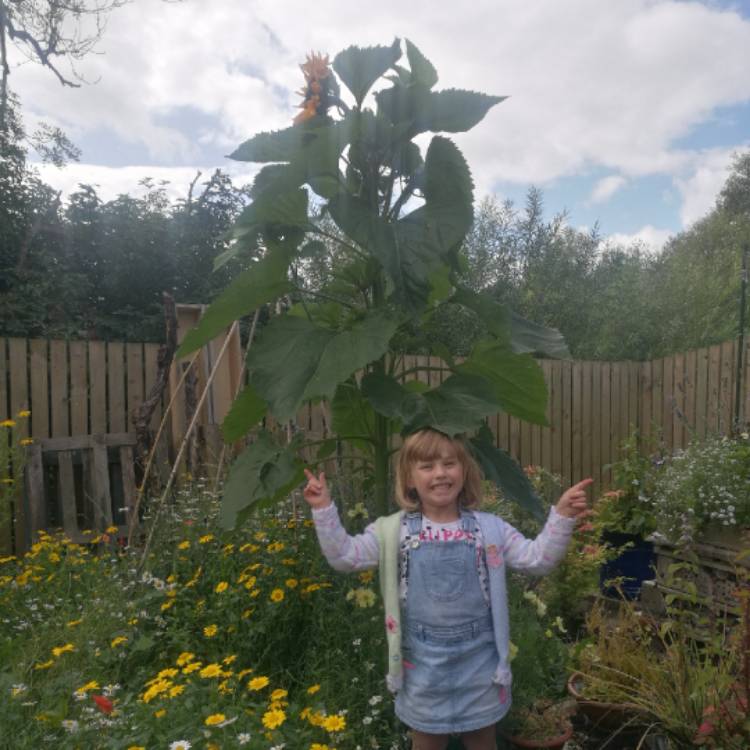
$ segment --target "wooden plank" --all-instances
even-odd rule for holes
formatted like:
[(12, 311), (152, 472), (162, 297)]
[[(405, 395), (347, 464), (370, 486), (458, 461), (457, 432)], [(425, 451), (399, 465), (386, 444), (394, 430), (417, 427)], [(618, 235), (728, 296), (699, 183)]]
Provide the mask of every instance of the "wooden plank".
[(708, 424), (708, 405), (709, 401), (708, 386), (709, 358), (709, 351), (706, 347), (696, 351), (696, 400), (695, 433), (697, 438), (700, 439), (706, 436)]
[(653, 392), (652, 369), (652, 362), (648, 361), (640, 362), (640, 371), (639, 380), (640, 384), (639, 393), (640, 412), (639, 421), (639, 429), (643, 446), (647, 446), (650, 444), (652, 433), (654, 426), (652, 423), (652, 400)]
[(674, 366), (673, 401), (672, 428), (672, 436), (674, 449), (678, 449), (684, 447), (685, 443), (685, 426), (684, 422), (685, 402), (685, 357), (683, 353), (678, 353), (673, 356)]
[(92, 486), (91, 486), (95, 528), (102, 531), (107, 527), (112, 525), (112, 515), (107, 448), (103, 443), (95, 443), (91, 449), (92, 459), (91, 476)]
[(89, 411), (87, 347), (85, 341), (71, 341), (69, 345), (70, 361), (70, 401), (71, 435), (85, 435), (89, 433)]
[(89, 374), (90, 394), (89, 398), (90, 420), (90, 427), (91, 433), (104, 433), (108, 431), (107, 422), (106, 373), (106, 351), (104, 342), (98, 341), (91, 341), (88, 346), (89, 360)]
[(27, 339), (11, 338), (8, 341), (9, 350), (10, 390), (10, 418), (17, 420), (17, 431), (22, 438), (29, 437), (29, 425), (28, 420), (18, 418), (19, 413), (29, 409), (30, 404), (29, 397), (28, 378)]
[(581, 405), (581, 457), (579, 470), (576, 481), (593, 476), (592, 453), (593, 426), (592, 421), (593, 406), (592, 397), (593, 362), (581, 362), (581, 389), (580, 393)]
[(508, 415), (504, 412), (500, 412), (497, 414), (496, 439), (496, 446), (510, 453), (510, 424)]
[(561, 437), (562, 441), (562, 455), (561, 476), (565, 487), (570, 486), (572, 478), (571, 474), (572, 444), (571, 440), (572, 434), (572, 362), (568, 361), (561, 362), (562, 368), (562, 381), (561, 385), (562, 411)]
[(552, 362), (551, 381), (551, 416), (552, 468), (552, 472), (558, 476), (562, 476), (563, 415), (562, 417), (562, 376), (563, 362), (559, 360)]
[(714, 345), (709, 347), (708, 356), (708, 404), (706, 429), (708, 434), (716, 434), (720, 428), (719, 419), (720, 421), (720, 386), (721, 364), (721, 345)]
[[(144, 346), (144, 356), (145, 396), (149, 395), (158, 375), (158, 359), (159, 345), (146, 343)], [(163, 413), (164, 404), (162, 400), (166, 397), (168, 403), (169, 395), (169, 388), (166, 387), (161, 401), (156, 405), (150, 425), (151, 429), (157, 430), (160, 424)]]
[(661, 419), (663, 399), (663, 359), (656, 359), (651, 364), (652, 396), (652, 405), (651, 409), (652, 419), (652, 423), (659, 433), (658, 438), (660, 442), (663, 442), (663, 432)]
[(571, 484), (577, 481), (582, 477), (582, 399), (583, 362), (573, 362), (571, 368), (571, 457), (570, 480)]
[(107, 373), (108, 395), (107, 403), (108, 409), (108, 432), (125, 432), (127, 428), (126, 411), (126, 391), (124, 361), (124, 344), (116, 342), (110, 342), (107, 347)]
[(684, 445), (689, 443), (696, 428), (696, 384), (697, 362), (697, 353), (694, 349), (685, 354), (685, 371), (684, 386), (685, 392), (684, 401), (685, 423), (685, 433), (683, 439)]
[(601, 367), (600, 375), (601, 379), (601, 396), (600, 407), (601, 419), (600, 432), (602, 488), (611, 486), (611, 470), (608, 468), (612, 461), (611, 418), (611, 397), (612, 363), (604, 362)]
[(47, 518), (45, 496), (44, 478), (41, 447), (37, 444), (33, 444), (27, 447), (27, 461), (25, 471), (27, 484), (28, 502), (22, 514), (24, 526), (23, 531), (17, 527), (17, 539), (23, 539), (28, 543), (34, 543), (37, 538), (37, 531), (47, 528)]
[(50, 344), (50, 389), (51, 419), (50, 436), (56, 437), (70, 436), (69, 400), (68, 381), (69, 372), (68, 361), (67, 342), (62, 340), (52, 340)]
[(628, 364), (628, 427), (628, 436), (638, 429), (639, 407), (639, 395), (640, 387), (639, 383), (640, 367), (639, 363), (631, 361)]
[(720, 357), (719, 416), (719, 431), (724, 435), (729, 435), (732, 429), (733, 417), (735, 371), (735, 341), (727, 341), (720, 344)]
[(622, 362), (612, 363), (611, 380), (610, 405), (610, 463), (614, 463), (618, 461), (620, 457), (620, 446), (622, 441), (623, 423), (623, 401), (627, 401), (627, 390), (623, 393), (623, 387), (625, 379), (622, 372), (626, 363)]
[(663, 437), (670, 453), (673, 449), (674, 444), (673, 437), (673, 420), (674, 398), (674, 361), (673, 357), (665, 357), (662, 361), (662, 390), (663, 394), (662, 405), (662, 417)]
[(533, 463), (532, 459), (531, 442), (531, 423), (524, 420), (519, 420), (519, 461), (524, 467)]
[(126, 344), (127, 387), (126, 400), (127, 405), (126, 414), (126, 429), (130, 429), (132, 424), (132, 415), (144, 401), (144, 364), (143, 345), (140, 343), (134, 343), (130, 342)]
[(31, 434), (36, 439), (49, 437), (50, 433), (49, 404), (48, 355), (48, 342), (44, 339), (29, 340), (29, 351), (31, 394), (30, 402), (31, 416)]
[(509, 416), (509, 453), (520, 463), (521, 459), (520, 442), (520, 421), (517, 417)]
[(94, 444), (99, 444), (111, 447), (119, 447), (123, 445), (135, 446), (136, 442), (136, 437), (134, 432), (128, 433), (107, 433), (59, 438), (50, 438), (39, 441), (43, 451), (74, 450), (82, 450), (91, 448)]
[(123, 506), (127, 509), (124, 514), (124, 524), (121, 524), (126, 530), (132, 516), (136, 511), (136, 486), (134, 468), (133, 449), (124, 445), (120, 450), (120, 461), (122, 476), (124, 503), (123, 501)]
[(550, 360), (542, 360), (541, 365), (544, 375), (548, 394), (546, 412), (547, 425), (541, 429), (540, 457), (539, 464), (549, 471), (551, 470), (552, 454), (552, 433), (551, 429), (552, 411), (551, 376), (552, 369)]
[(65, 534), (74, 541), (79, 534), (76, 501), (73, 462), (73, 451), (58, 451), (57, 455), (59, 471), (58, 494), (58, 502)]
[(618, 436), (616, 448), (617, 452), (617, 457), (619, 458), (621, 445), (627, 438), (629, 434), (629, 418), (630, 408), (629, 404), (630, 390), (629, 384), (630, 378), (629, 361), (618, 362), (619, 384), (619, 390), (617, 398), (618, 402), (618, 409), (617, 430)]
[(8, 383), (9, 367), (8, 355), (6, 353), (7, 343), (7, 339), (0, 337), (0, 422), (9, 418), (10, 414), (8, 399), (9, 395)]
[(590, 432), (591, 448), (590, 452), (591, 472), (594, 482), (592, 489), (592, 497), (598, 497), (602, 490), (602, 458), (601, 435), (602, 423), (601, 402), (602, 398), (601, 393), (602, 363), (593, 361), (591, 377), (591, 419)]

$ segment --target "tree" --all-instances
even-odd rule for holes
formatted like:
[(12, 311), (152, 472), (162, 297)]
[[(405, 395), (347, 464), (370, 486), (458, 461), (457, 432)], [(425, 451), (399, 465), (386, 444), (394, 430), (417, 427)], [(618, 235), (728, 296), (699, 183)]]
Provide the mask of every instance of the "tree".
[[(424, 155), (413, 139), (423, 133), (451, 133), (469, 130), (502, 98), (461, 90), (433, 91), (438, 78), (434, 67), (410, 41), (405, 41), (409, 68), (399, 64), (401, 45), (398, 39), (391, 46), (350, 47), (337, 55), (330, 70), (327, 59), (313, 54), (302, 67), (307, 81), (302, 111), (290, 128), (254, 136), (233, 152), (234, 159), (264, 163), (251, 189), (252, 203), (242, 212), (231, 233), (235, 245), (221, 260), (241, 251), (257, 253), (259, 259), (231, 282), (184, 341), (177, 357), (197, 349), (232, 321), (283, 295), (297, 303), (270, 321), (248, 355), (249, 384), (238, 397), (222, 428), (228, 442), (242, 437), (268, 414), (284, 424), (304, 402), (323, 399), (329, 403), (338, 440), (356, 445), (372, 466), (374, 498), (379, 512), (387, 512), (391, 443), (397, 434), (429, 426), (451, 435), (479, 430), (472, 444), (487, 473), (511, 496), (535, 510), (540, 506), (519, 466), (494, 446), (483, 418), (501, 409), (522, 419), (544, 424), (546, 395), (543, 373), (530, 353), (567, 354), (558, 333), (527, 322), (491, 298), (460, 284), (460, 249), (473, 220), (473, 186), (470, 171), (459, 149), (444, 135), (433, 135)], [(296, 454), (303, 438), (281, 447), (266, 430), (258, 430), (254, 441), (233, 464), (222, 501), (222, 520), (230, 526), (247, 510), (280, 498), (302, 479), (302, 465)], [(412, 342), (442, 304), (460, 304), (479, 315), (487, 333), (459, 365), (444, 351), (451, 374), (439, 387), (425, 389), (413, 371), (400, 372), (404, 341)], [(329, 282), (313, 295), (292, 271), (305, 257), (328, 251), (324, 240), (340, 244), (340, 263)], [(391, 85), (374, 93), (375, 110), (364, 105), (370, 89), (383, 76)], [(338, 232), (328, 232), (315, 218), (322, 213), (332, 218)], [(343, 102), (335, 73), (351, 94), (352, 105)], [(321, 460), (335, 448), (336, 440), (318, 447)]]
[(13, 44), (27, 59), (40, 64), (50, 70), (63, 86), (79, 87), (84, 80), (76, 68), (76, 63), (95, 49), (103, 34), (108, 14), (130, 0), (0, 0), (0, 67), (2, 74), (0, 81), (0, 130), (4, 127), (8, 101), (10, 66), (8, 54), (8, 43)]

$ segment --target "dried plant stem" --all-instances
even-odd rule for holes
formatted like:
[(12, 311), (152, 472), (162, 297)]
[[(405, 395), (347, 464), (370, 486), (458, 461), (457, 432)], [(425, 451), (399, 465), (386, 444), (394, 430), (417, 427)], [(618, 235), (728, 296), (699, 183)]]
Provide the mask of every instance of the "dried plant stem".
[(170, 398), (170, 400), (165, 410), (151, 448), (148, 455), (141, 482), (137, 490), (136, 500), (129, 520), (128, 537), (128, 546), (132, 545), (132, 539), (135, 533), (140, 505), (147, 485), (147, 482), (159, 442), (166, 425), (177, 396), (181, 389), (189, 372), (197, 360), (199, 353), (197, 351), (183, 372)]
[(158, 519), (178, 470), (189, 439), (196, 424), (202, 407), (206, 399), (215, 376), (218, 371), (218, 367), (227, 349), (233, 334), (238, 324), (234, 322), (217, 356), (216, 361), (209, 374), (202, 394), (196, 406), (195, 411), (181, 443), (179, 450), (172, 467), (170, 475), (156, 509), (138, 567), (139, 571), (143, 568), (157, 524)]

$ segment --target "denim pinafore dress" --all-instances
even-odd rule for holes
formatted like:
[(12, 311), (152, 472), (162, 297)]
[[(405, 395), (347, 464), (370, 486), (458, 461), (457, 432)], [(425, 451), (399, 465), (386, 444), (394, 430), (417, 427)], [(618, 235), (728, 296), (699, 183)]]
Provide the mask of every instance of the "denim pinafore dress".
[(491, 681), (500, 660), (495, 643), (490, 609), (482, 591), (477, 568), (477, 546), (472, 534), (475, 522), (472, 513), (461, 511), (461, 528), (465, 533), (457, 541), (432, 541), (420, 539), (422, 517), (420, 513), (407, 514), (408, 531), (413, 540), (408, 548), (408, 585), (406, 599), (402, 606), (402, 650), (404, 661), (403, 686), (396, 695), (395, 714), (412, 729), (433, 734), (450, 734), (476, 730), (500, 721), (509, 708), (508, 697)]

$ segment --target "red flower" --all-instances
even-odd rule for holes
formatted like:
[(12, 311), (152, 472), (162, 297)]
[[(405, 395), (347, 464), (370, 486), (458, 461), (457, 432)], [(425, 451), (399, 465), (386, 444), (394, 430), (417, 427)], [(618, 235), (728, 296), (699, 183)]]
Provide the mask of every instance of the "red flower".
[(92, 694), (92, 698), (97, 705), (100, 711), (106, 714), (111, 714), (114, 708), (114, 704), (106, 696), (100, 695)]

